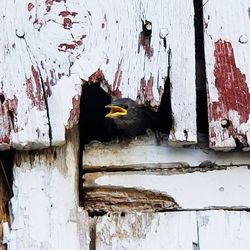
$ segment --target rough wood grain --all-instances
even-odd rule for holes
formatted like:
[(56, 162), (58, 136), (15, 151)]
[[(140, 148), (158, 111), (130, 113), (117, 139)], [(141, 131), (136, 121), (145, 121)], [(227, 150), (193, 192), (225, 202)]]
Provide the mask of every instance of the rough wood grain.
[(10, 231), (9, 235), (5, 235), (5, 239), (10, 249), (88, 249), (88, 232), (85, 227), (85, 231), (81, 231), (87, 224), (87, 217), (78, 207), (78, 199), (77, 164), (78, 160), (77, 149), (77, 132), (74, 130), (71, 135), (67, 137), (67, 144), (62, 147), (30, 152), (19, 152), (16, 156), (14, 168), (14, 178), (13, 189), (14, 195), (10, 202), (10, 212), (11, 218)]
[[(125, 193), (120, 197), (125, 197), (129, 200), (129, 193), (127, 189), (132, 190), (151, 191), (171, 198), (180, 209), (187, 209), (226, 208), (233, 208), (238, 209), (250, 207), (250, 201), (249, 197), (250, 187), (249, 181), (250, 175), (250, 171), (248, 167), (231, 167), (214, 170), (209, 168), (189, 169), (173, 169), (153, 171), (137, 171), (115, 172), (89, 173), (84, 175), (84, 188), (90, 191), (87, 197), (91, 198), (93, 189), (93, 197), (97, 197), (98, 191), (100, 191), (99, 197), (101, 197), (102, 188), (111, 188), (114, 193), (116, 189)], [(96, 202), (95, 210), (108, 211), (110, 209), (108, 205), (103, 209), (103, 203), (110, 204), (109, 195), (106, 201), (104, 195), (99, 207)], [(164, 207), (164, 202), (162, 207), (158, 207), (157, 210), (168, 209), (169, 207)], [(119, 201), (116, 209), (119, 211)], [(121, 203), (127, 200), (121, 199)], [(135, 197), (132, 201), (136, 201)]]
[(96, 212), (101, 213), (105, 213), (106, 211), (113, 212), (111, 211), (118, 212), (143, 211), (152, 212), (156, 211), (160, 211), (170, 209), (177, 209), (178, 205), (173, 198), (165, 194), (153, 191), (148, 191), (137, 189), (130, 188), (110, 187), (84, 187), (83, 197), (84, 203), (84, 208), (90, 213), (94, 213)]
[(172, 213), (142, 213), (144, 214), (136, 213), (131, 213), (124, 216), (115, 215), (111, 214), (98, 218), (96, 229), (96, 249), (101, 249), (105, 250), (118, 249), (122, 250), (133, 249), (152, 250), (150, 249), (172, 250), (181, 249), (190, 250), (194, 250), (198, 243), (196, 223), (196, 212), (174, 212)]
[(249, 0), (235, 1), (222, 0), (218, 5), (218, 1), (211, 0), (209, 1), (204, 1), (204, 30), (205, 48), (206, 70), (208, 87), (209, 113), (209, 123), (210, 147), (217, 150), (229, 150), (236, 147), (242, 147), (247, 151), (249, 148), (250, 134), (249, 130), (250, 124), (249, 112), (250, 102), (250, 72), (249, 63), (250, 57), (249, 53), (250, 48), (249, 15)]

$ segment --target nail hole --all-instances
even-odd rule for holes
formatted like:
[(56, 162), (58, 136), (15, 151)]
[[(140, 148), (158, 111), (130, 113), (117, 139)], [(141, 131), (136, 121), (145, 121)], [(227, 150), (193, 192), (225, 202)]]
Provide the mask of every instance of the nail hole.
[(151, 36), (152, 32), (152, 23), (148, 21), (144, 21), (146, 22), (143, 24), (143, 33), (145, 37), (147, 37)]
[(230, 123), (228, 119), (223, 119), (222, 118), (221, 123), (222, 128), (227, 128), (227, 130), (230, 125)]

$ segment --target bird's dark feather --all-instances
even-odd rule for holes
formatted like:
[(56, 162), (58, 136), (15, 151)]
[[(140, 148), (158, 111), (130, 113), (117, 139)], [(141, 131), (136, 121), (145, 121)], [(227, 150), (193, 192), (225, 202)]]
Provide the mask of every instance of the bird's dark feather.
[(134, 101), (128, 98), (120, 98), (113, 101), (112, 104), (117, 106), (124, 107), (127, 109), (127, 115), (125, 116), (121, 116), (117, 118), (113, 119), (114, 126), (115, 132), (119, 136), (123, 136), (127, 137), (141, 135), (146, 133), (147, 129), (157, 130), (158, 124), (158, 122), (157, 113), (152, 110), (148, 107), (144, 105), (141, 105)]

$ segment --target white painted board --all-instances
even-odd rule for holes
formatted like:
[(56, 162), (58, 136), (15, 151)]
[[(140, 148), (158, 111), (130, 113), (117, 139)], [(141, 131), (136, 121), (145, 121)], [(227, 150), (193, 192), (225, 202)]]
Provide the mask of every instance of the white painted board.
[[(172, 110), (174, 123), (170, 140), (177, 144), (196, 143), (196, 133), (195, 72), (194, 22), (194, 16), (193, 1), (189, 0), (167, 1), (162, 0), (154, 1), (150, 0), (142, 1), (123, 0), (121, 1), (110, 0), (106, 1), (94, 0), (84, 1), (84, 11), (87, 17), (85, 25), (86, 29), (86, 38), (84, 41), (85, 48), (78, 63), (72, 67), (72, 72), (78, 73), (81, 72), (82, 79), (88, 79), (90, 72), (95, 73), (99, 68), (105, 80), (103, 87), (116, 97), (129, 97), (143, 103), (146, 102), (151, 104), (151, 106), (158, 106), (164, 87), (164, 82), (168, 74), (168, 69), (170, 66), (171, 96), (172, 94)], [(152, 26), (152, 34), (149, 42), (142, 39), (142, 24), (147, 21), (151, 22)], [(171, 49), (171, 55), (169, 58), (169, 52)]]
[(198, 241), (196, 225), (196, 212), (191, 212), (155, 213), (152, 214), (148, 213), (141, 214), (139, 213), (134, 213), (126, 214), (122, 217), (118, 215), (111, 214), (98, 218), (96, 229), (96, 249), (110, 250), (114, 249), (125, 250), (129, 249), (132, 250), (153, 250), (151, 249), (160, 250), (194, 250), (197, 245)]
[[(93, 81), (95, 77), (102, 76), (105, 80), (104, 88), (115, 96), (129, 97), (157, 106), (163, 93), (164, 81), (167, 76), (169, 67), (172, 93), (172, 108), (174, 124), (170, 140), (177, 144), (196, 143), (195, 86), (195, 73), (193, 15), (193, 4), (191, 0), (168, 2), (162, 0), (156, 1), (119, 1), (111, 0), (103, 2), (98, 0), (44, 1), (7, 1), (2, 2), (0, 13), (2, 17), (0, 23), (2, 30), (0, 41), (1, 54), (0, 59), (1, 98), (0, 147), (3, 150), (11, 146), (18, 149), (31, 149), (48, 147), (50, 145), (59, 145), (65, 143), (65, 128), (69, 128), (77, 123), (79, 115), (79, 98), (82, 81)], [(142, 25), (146, 20), (152, 22), (152, 34), (150, 41), (141, 37)], [(181, 19), (174, 18), (181, 15)], [(171, 49), (171, 58), (168, 56)]]
[(94, 169), (98, 171), (105, 168), (106, 170), (114, 168), (119, 169), (127, 168), (156, 169), (169, 167), (186, 166), (196, 167), (201, 166), (205, 167), (211, 165), (219, 166), (242, 165), (250, 165), (250, 156), (248, 152), (237, 151), (227, 152), (215, 152), (206, 148), (193, 148), (189, 147), (177, 148), (168, 145), (166, 141), (156, 145), (155, 138), (145, 137), (139, 137), (135, 140), (128, 142), (124, 142), (120, 143), (116, 142), (110, 143), (105, 143), (93, 142), (87, 145), (86, 146), (83, 152), (83, 169)]
[[(80, 4), (75, 1), (66, 2), (62, 1), (10, 1), (2, 1), (0, 13), (1, 17), (0, 22), (2, 29), (2, 34), (0, 40), (0, 46), (2, 53), (0, 54), (1, 104), (1, 112), (2, 118), (0, 122), (0, 135), (1, 149), (5, 149), (8, 145), (18, 149), (32, 149), (48, 147), (50, 145), (56, 145), (65, 143), (65, 127), (71, 127), (77, 122), (79, 114), (79, 99), (81, 79), (70, 73), (70, 68), (83, 48), (81, 41), (84, 36), (82, 24), (85, 17), (81, 16), (70, 29), (66, 26), (65, 22), (66, 17), (72, 17), (74, 20), (74, 12), (67, 11), (68, 8), (72, 11), (79, 8)], [(62, 48), (69, 46), (70, 42), (74, 44), (69, 49), (64, 51)], [(68, 18), (68, 22), (72, 19)]]
[(123, 250), (127, 249), (134, 250), (140, 249), (171, 250), (186, 250), (190, 249), (195, 250), (248, 250), (250, 242), (249, 236), (250, 218), (249, 212), (243, 211), (233, 211), (214, 210), (210, 211), (203, 211), (197, 212), (193, 211), (160, 213), (130, 213), (123, 216), (115, 214), (109, 214), (99, 218), (98, 217), (96, 229), (96, 245), (97, 249), (103, 249), (107, 250), (116, 249)]
[(89, 249), (88, 215), (79, 207), (78, 194), (77, 170), (78, 170), (77, 142), (76, 137), (73, 141), (69, 139), (66, 145), (60, 148), (49, 149), (38, 152), (17, 152), (14, 166), (13, 195), (10, 201), (9, 212), (10, 210), (10, 231), (4, 237), (9, 249), (14, 250), (27, 249), (52, 249), (69, 250), (67, 249), (82, 250)]
[(171, 198), (180, 209), (189, 209), (226, 208), (234, 208), (238, 209), (250, 207), (250, 197), (249, 199), (250, 185), (249, 181), (250, 175), (250, 171), (248, 167), (241, 166), (243, 167), (230, 167), (219, 170), (205, 169), (207, 170), (198, 169), (195, 171), (175, 168), (171, 170), (145, 171), (108, 172), (90, 173), (84, 175), (85, 182), (83, 184), (85, 188), (91, 188), (98, 193), (98, 188), (108, 187), (114, 190), (124, 188), (124, 192), (126, 192), (126, 188), (136, 190), (156, 192)]
[(238, 212), (236, 211), (224, 211), (204, 211), (198, 212), (199, 243), (200, 248), (198, 249), (205, 250), (220, 250), (224, 249), (229, 250), (248, 250), (250, 243), (249, 233), (250, 229), (250, 216), (249, 212), (243, 211)]

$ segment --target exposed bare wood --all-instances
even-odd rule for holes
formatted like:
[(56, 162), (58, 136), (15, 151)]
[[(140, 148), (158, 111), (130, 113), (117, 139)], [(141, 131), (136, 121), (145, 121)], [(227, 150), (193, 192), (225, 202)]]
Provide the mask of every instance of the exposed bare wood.
[(241, 147), (246, 150), (249, 150), (250, 134), (249, 130), (250, 124), (249, 108), (250, 106), (250, 70), (249, 65), (250, 57), (249, 53), (250, 47), (249, 39), (250, 35), (249, 28), (249, 0), (238, 1), (230, 0), (224, 0), (219, 2), (214, 0), (204, 1), (204, 30), (205, 48), (206, 70), (208, 87), (209, 103), (209, 125), (210, 147), (217, 150), (229, 150), (237, 147)]
[[(109, 204), (113, 198), (118, 199), (116, 202), (117, 210), (119, 210), (119, 195), (113, 194), (107, 194), (103, 195), (103, 188), (108, 188), (114, 190), (121, 190), (125, 193), (121, 195), (121, 203), (127, 190), (132, 190), (133, 192), (127, 193), (126, 199), (130, 200), (130, 194), (134, 195), (139, 191), (140, 197), (145, 191), (145, 198), (148, 191), (155, 192), (163, 196), (171, 197), (171, 201), (173, 201), (182, 209), (191, 209), (222, 208), (233, 208), (235, 209), (250, 208), (250, 201), (249, 197), (250, 187), (249, 181), (250, 175), (250, 171), (248, 167), (229, 167), (218, 170), (213, 170), (209, 167), (207, 172), (201, 172), (202, 168), (197, 169), (197, 171), (186, 171), (183, 169), (176, 169), (153, 172), (149, 171), (115, 172), (89, 173), (84, 175), (84, 182), (83, 187), (86, 189), (87, 197), (101, 197), (100, 206), (102, 208), (104, 204)], [(91, 207), (98, 209), (97, 200), (92, 200), (96, 206)]]
[(121, 212), (142, 211), (146, 211), (150, 212), (171, 209), (177, 209), (178, 205), (173, 198), (167, 195), (156, 192), (129, 188), (111, 187), (102, 187), (92, 188), (84, 187), (84, 208), (89, 212), (107, 212), (105, 211), (114, 212)]

